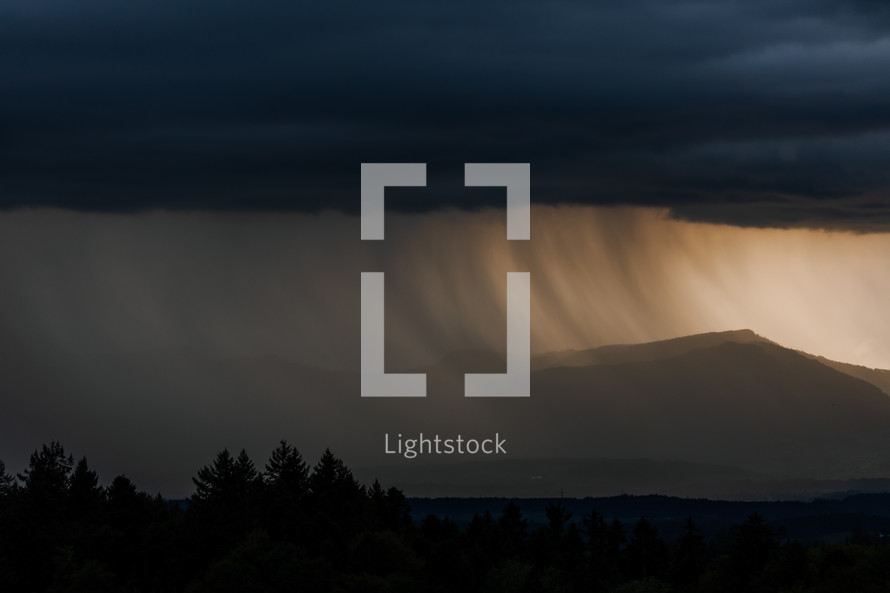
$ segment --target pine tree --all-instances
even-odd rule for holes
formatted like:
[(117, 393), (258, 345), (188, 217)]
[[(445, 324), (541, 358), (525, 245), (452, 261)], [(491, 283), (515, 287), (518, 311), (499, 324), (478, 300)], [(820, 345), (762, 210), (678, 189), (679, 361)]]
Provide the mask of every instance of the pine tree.
[(17, 476), (23, 487), (19, 491), (17, 508), (22, 520), (18, 522), (17, 532), (13, 537), (15, 542), (15, 565), (22, 579), (22, 589), (35, 591), (46, 590), (51, 582), (53, 571), (53, 558), (65, 536), (68, 513), (67, 503), (73, 459), (58, 442), (53, 441), (48, 445), (43, 445), (30, 456), (29, 464), (22, 474)]
[(309, 480), (310, 489), (308, 494), (309, 510), (307, 514), (307, 526), (306, 541), (321, 550), (340, 549), (364, 528), (363, 521), (367, 515), (366, 508), (368, 502), (364, 488), (356, 481), (351, 472), (339, 458), (335, 457), (327, 448), (314, 468)]
[(560, 501), (553, 503), (548, 503), (545, 508), (545, 512), (548, 520), (548, 527), (550, 535), (555, 542), (559, 542), (563, 537), (566, 526), (572, 515)]
[(763, 516), (755, 512), (748, 516), (743, 524), (733, 527), (731, 557), (733, 572), (737, 578), (746, 581), (752, 579), (758, 575), (778, 550), (778, 541), (774, 532), (769, 526)]
[(6, 467), (4, 462), (0, 459), (0, 497), (6, 496), (12, 493), (15, 485), (12, 476), (6, 473)]
[(228, 450), (224, 448), (216, 457), (212, 465), (201, 468), (193, 479), (196, 489), (191, 499), (192, 503), (199, 506), (206, 503), (220, 504), (229, 506), (243, 503), (258, 491), (260, 483), (260, 477), (253, 463), (248, 456), (245, 450), (241, 450), (237, 459), (232, 457)]
[(196, 489), (190, 500), (188, 516), (193, 522), (200, 552), (211, 558), (234, 545), (247, 533), (258, 526), (263, 515), (262, 494), (262, 479), (246, 452), (243, 448), (236, 459), (225, 448), (216, 457), (213, 463), (200, 469), (193, 479)]
[(272, 453), (263, 473), (263, 479), (269, 487), (287, 496), (294, 504), (307, 493), (309, 486), (309, 468), (302, 456), (296, 448), (288, 444), (285, 440), (281, 440), (279, 445)]
[(314, 468), (309, 481), (311, 494), (316, 501), (333, 500), (340, 502), (357, 502), (364, 497), (364, 490), (355, 479), (342, 460), (334, 456), (330, 449), (326, 449), (321, 458)]
[(504, 508), (498, 522), (498, 528), (500, 533), (501, 543), (501, 548), (505, 557), (523, 558), (525, 554), (527, 535), (527, 522), (523, 517), (520, 508), (512, 499)]
[(262, 484), (262, 479), (253, 462), (249, 457), (243, 448), (235, 462), (234, 484), (238, 496), (242, 499), (249, 499), (254, 498)]
[(70, 478), (69, 491), (70, 508), (75, 516), (82, 516), (97, 510), (104, 498), (104, 491), (98, 484), (98, 476), (95, 471), (89, 469), (86, 458), (82, 457), (78, 462)]
[[(159, 532), (153, 531), (162, 524), (167, 506), (162, 499), (154, 499), (148, 494), (137, 489), (136, 485), (124, 475), (117, 475), (106, 490), (105, 521), (109, 532), (103, 534), (106, 550), (103, 560), (123, 581), (141, 574), (143, 580), (152, 570), (151, 559), (161, 557), (160, 549), (155, 542)], [(158, 575), (158, 579), (164, 579), (163, 575)]]
[(701, 532), (690, 515), (685, 521), (683, 531), (677, 541), (677, 547), (672, 570), (674, 585), (688, 585), (694, 583), (703, 571), (707, 558), (707, 547)]
[(262, 478), (265, 485), (265, 502), (263, 512), (264, 527), (273, 535), (295, 543), (300, 542), (303, 537), (309, 482), (309, 467), (296, 448), (281, 440), (279, 445), (272, 453), (265, 467)]
[(634, 527), (627, 551), (631, 574), (632, 578), (662, 577), (666, 571), (668, 557), (666, 545), (662, 539), (658, 537), (657, 529), (645, 518), (641, 518)]
[(135, 485), (130, 479), (123, 475), (120, 475), (115, 477), (111, 484), (107, 490), (107, 502), (109, 507), (113, 513), (121, 512), (134, 506), (138, 498), (138, 491)]
[(61, 520), (64, 515), (66, 498), (68, 493), (73, 462), (73, 457), (66, 454), (62, 445), (57, 442), (53, 441), (48, 446), (44, 444), (30, 456), (29, 464), (24, 473), (17, 476), (23, 484), (24, 496), (26, 503), (30, 508), (39, 509), (42, 517), (49, 520)]
[(620, 558), (620, 546), (624, 543), (623, 527), (620, 522), (614, 523), (610, 526), (602, 515), (593, 509), (590, 514), (582, 519), (583, 530), (587, 540), (588, 566), (588, 578), (592, 591), (600, 591), (618, 583), (621, 579)]
[(369, 501), (368, 509), (369, 513), (368, 521), (372, 529), (386, 529), (398, 533), (402, 533), (411, 525), (410, 508), (403, 494), (399, 489), (392, 487), (385, 491), (377, 479), (366, 493)]

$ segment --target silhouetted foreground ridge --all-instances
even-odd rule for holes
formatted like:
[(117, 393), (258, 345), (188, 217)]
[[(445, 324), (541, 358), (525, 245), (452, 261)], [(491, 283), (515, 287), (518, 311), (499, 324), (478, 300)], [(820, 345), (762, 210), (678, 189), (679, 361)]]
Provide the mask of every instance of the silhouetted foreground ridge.
[(359, 485), (343, 462), (328, 451), (311, 468), (294, 447), (283, 441), (260, 472), (243, 449), (236, 457), (225, 450), (194, 476), (195, 492), (184, 506), (141, 492), (122, 475), (103, 488), (84, 457), (77, 462), (55, 441), (34, 452), (26, 469), (13, 478), (0, 461), (0, 592), (204, 592), (225, 593), (316, 591), (353, 592), (577, 592), (604, 591), (627, 592), (781, 592), (885, 591), (890, 578), (890, 545), (863, 521), (863, 529), (841, 542), (806, 544), (784, 537), (756, 511), (741, 522), (706, 539), (691, 515), (671, 541), (664, 540), (655, 524), (643, 517), (629, 524), (607, 519), (593, 508), (576, 518), (560, 500), (545, 504), (546, 520), (531, 526), (516, 501), (507, 501), (498, 517), (486, 510), (464, 524), (432, 514), (416, 523), (400, 489)]

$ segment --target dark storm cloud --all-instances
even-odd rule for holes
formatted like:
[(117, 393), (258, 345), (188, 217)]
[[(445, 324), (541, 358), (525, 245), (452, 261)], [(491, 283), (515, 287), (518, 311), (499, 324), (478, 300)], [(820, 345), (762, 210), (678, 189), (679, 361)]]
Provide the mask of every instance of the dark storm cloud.
[(358, 210), (358, 162), (428, 161), (429, 188), (391, 191), (387, 206), (404, 210), (502, 205), (500, 191), (462, 188), (462, 163), (470, 161), (529, 161), (533, 167), (533, 200), (540, 203), (644, 204), (672, 207), (676, 216), (749, 225), (869, 226), (890, 220), (890, 8), (884, 2), (796, 1), (655, 2), (338, 2), (128, 2), (28, 0), (0, 6), (0, 206), (59, 206), (86, 210), (209, 209)]

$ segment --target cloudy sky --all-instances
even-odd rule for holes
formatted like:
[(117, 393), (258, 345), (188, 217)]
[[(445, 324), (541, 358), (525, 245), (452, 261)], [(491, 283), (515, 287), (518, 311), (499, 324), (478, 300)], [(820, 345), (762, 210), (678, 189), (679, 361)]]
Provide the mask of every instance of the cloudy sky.
[[(300, 2), (17, 0), (0, 5), (0, 352), (7, 363), (0, 375), (0, 458), (17, 471), (38, 444), (56, 438), (95, 460), (105, 476), (127, 470), (149, 487), (187, 493), (189, 475), (222, 447), (257, 446), (259, 456), (283, 436), (314, 453), (339, 443), (362, 459), (366, 441), (342, 442), (335, 419), (301, 398), (307, 386), (291, 386), (255, 367), (268, 358), (350, 371), (359, 369), (359, 272), (386, 271), (386, 364), (405, 369), (465, 348), (501, 349), (504, 345), (506, 272), (531, 272), (532, 352), (655, 340), (702, 332), (749, 328), (788, 347), (872, 367), (890, 368), (890, 68), (890, 5), (879, 1), (678, 1)], [(361, 242), (358, 215), (361, 162), (426, 162), (428, 186), (386, 190), (386, 242)], [(463, 187), (464, 162), (531, 163), (532, 234), (529, 242), (506, 242), (503, 189)], [(243, 383), (221, 385), (211, 360), (246, 366)], [(242, 394), (257, 401), (257, 416), (275, 424), (242, 425), (245, 410), (230, 402)]]
[(390, 207), (408, 210), (501, 205), (490, 192), (462, 189), (462, 162), (534, 162), (534, 200), (539, 203), (638, 204), (670, 207), (676, 216), (749, 225), (871, 226), (888, 222), (890, 94), (890, 5), (875, 0), (615, 1), (367, 2), (223, 2), (20, 0), (0, 6), (3, 123), (0, 132), (0, 204), (7, 208), (50, 205), (81, 210), (128, 211), (158, 208), (247, 210), (356, 211), (357, 162), (429, 161), (430, 188), (421, 195), (392, 196)]

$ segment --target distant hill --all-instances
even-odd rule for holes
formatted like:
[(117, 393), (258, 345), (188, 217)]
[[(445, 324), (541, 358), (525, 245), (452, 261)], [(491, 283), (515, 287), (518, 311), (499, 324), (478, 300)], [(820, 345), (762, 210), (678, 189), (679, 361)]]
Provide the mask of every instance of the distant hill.
[(845, 492), (890, 492), (890, 479), (862, 479), (854, 480), (794, 478), (754, 472), (726, 466), (666, 460), (638, 459), (599, 459), (545, 458), (541, 459), (509, 459), (502, 461), (476, 461), (446, 464), (412, 464), (407, 472), (405, 466), (393, 465), (355, 468), (355, 474), (361, 481), (370, 483), (377, 479), (384, 483), (397, 483), (407, 495), (417, 497), (545, 497), (608, 496), (620, 493), (635, 495), (658, 494), (683, 497), (703, 497), (722, 500), (763, 500), (808, 499)]
[(843, 373), (866, 381), (874, 385), (890, 397), (890, 370), (878, 369), (834, 361), (828, 359), (820, 356), (809, 355), (804, 353), (805, 355), (815, 359), (830, 367)]
[[(661, 359), (719, 345), (728, 342), (740, 344), (778, 344), (747, 329), (700, 334), (647, 343), (624, 345), (610, 345), (597, 348), (581, 350), (569, 350), (545, 353), (532, 358), (532, 370), (539, 370), (560, 366), (586, 366), (594, 364), (613, 364)], [(801, 351), (796, 351), (802, 355), (820, 362), (838, 371), (871, 383), (890, 396), (890, 370), (876, 369), (836, 361)]]
[(775, 344), (747, 329), (699, 334), (655, 342), (636, 344), (609, 345), (591, 349), (579, 350), (569, 350), (547, 353), (534, 357), (532, 361), (533, 371), (560, 366), (576, 367), (597, 364), (615, 364), (656, 360), (685, 354), (697, 350), (714, 347), (729, 342), (740, 344), (762, 343)]
[[(546, 506), (557, 501), (572, 514), (570, 521), (580, 522), (594, 510), (603, 515), (607, 522), (617, 519), (630, 526), (643, 516), (658, 528), (659, 534), (670, 540), (680, 536), (686, 518), (692, 516), (707, 538), (717, 537), (732, 525), (740, 523), (752, 513), (758, 512), (785, 537), (813, 542), (840, 541), (868, 530), (890, 533), (890, 494), (875, 493), (843, 496), (806, 501), (734, 501), (710, 500), (684, 497), (623, 495), (607, 497), (575, 498), (571, 497), (527, 498), (517, 501), (525, 518), (533, 526), (547, 523)], [(448, 517), (465, 526), (476, 513), (490, 512), (495, 517), (499, 516), (512, 497), (496, 498), (411, 498), (412, 515), (420, 522), (429, 514)]]
[[(567, 435), (585, 434), (587, 442), (598, 450), (612, 450), (624, 457), (642, 456), (730, 465), (760, 471), (778, 471), (825, 477), (844, 477), (887, 473), (890, 437), (890, 398), (873, 385), (770, 342), (728, 342), (657, 359), (573, 367), (556, 367), (535, 371), (532, 380), (533, 393), (550, 399), (553, 405), (562, 409), (560, 433)], [(686, 344), (708, 340), (695, 338)]]

